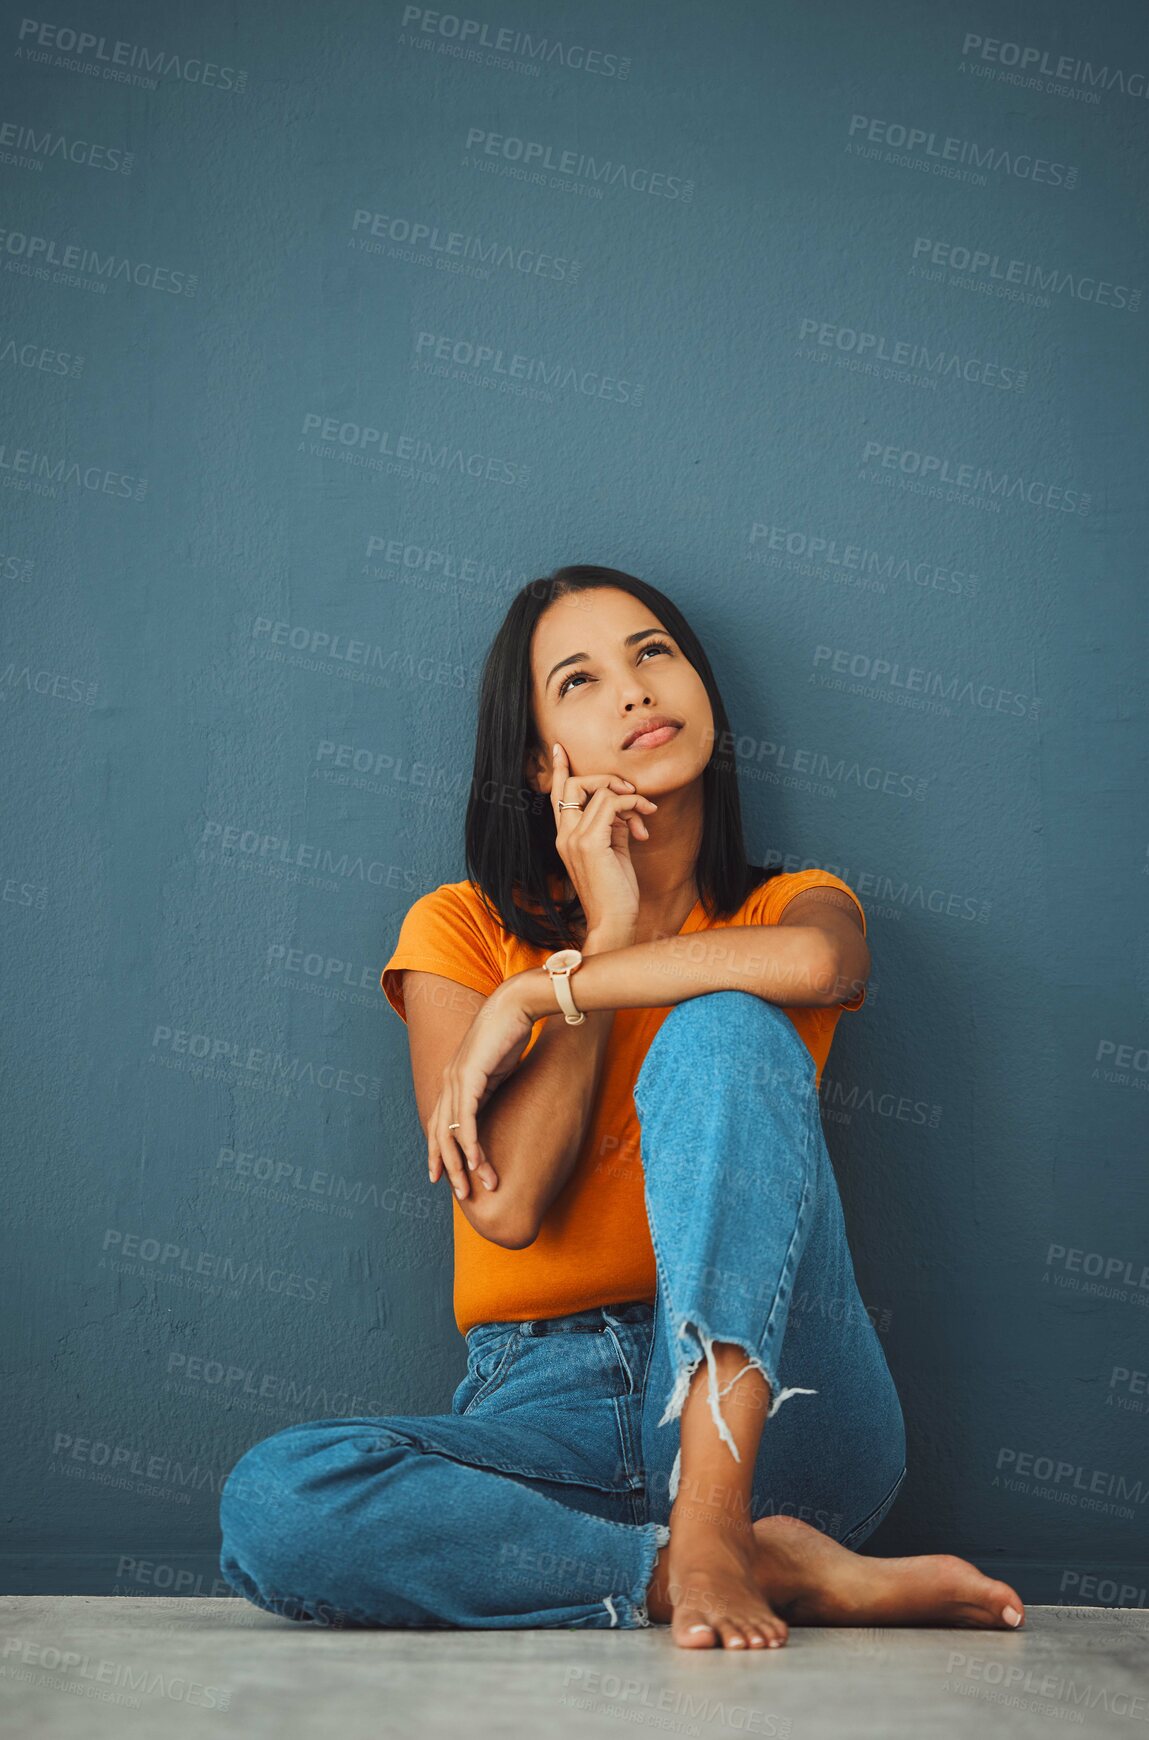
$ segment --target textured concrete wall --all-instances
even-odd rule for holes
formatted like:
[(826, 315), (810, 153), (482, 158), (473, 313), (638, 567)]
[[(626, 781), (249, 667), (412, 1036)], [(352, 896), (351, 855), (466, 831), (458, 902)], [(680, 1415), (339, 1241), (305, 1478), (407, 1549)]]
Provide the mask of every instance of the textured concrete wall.
[(214, 1583), (217, 1486), (247, 1444), (300, 1417), (445, 1408), (463, 1363), (450, 1305), (450, 1200), (426, 1185), (404, 1033), (376, 982), (410, 902), (458, 875), (480, 660), (513, 590), (559, 562), (600, 561), (641, 573), (682, 602), (710, 648), (737, 731), (751, 849), (845, 876), (867, 905), (875, 967), (866, 1009), (842, 1020), (822, 1092), (863, 1288), (906, 1402), (912, 1475), (879, 1543), (887, 1551), (949, 1548), (1010, 1569), (1029, 1600), (1091, 1593), (1083, 1578), (1115, 1575), (1145, 1592), (1147, 1311), (1144, 714), (1147, 21), (1143, 6), (778, 3), (493, 3), (457, 15), (394, 5), (113, 5), (3, 24), (3, 707), (7, 795), (4, 861), (8, 1588), (223, 1592)]

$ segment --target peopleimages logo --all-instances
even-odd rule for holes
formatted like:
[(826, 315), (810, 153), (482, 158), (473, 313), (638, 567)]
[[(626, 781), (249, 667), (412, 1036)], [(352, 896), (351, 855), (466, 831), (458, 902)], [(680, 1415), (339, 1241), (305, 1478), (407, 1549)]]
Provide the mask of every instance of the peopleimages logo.
[(1095, 97), (1098, 92), (1115, 90), (1134, 98), (1143, 99), (1149, 96), (1149, 79), (1143, 70), (1128, 72), (1119, 67), (1095, 66), (1093, 62), (1065, 55), (1052, 58), (1048, 50), (969, 33), (964, 37), (961, 53), (999, 68), (1015, 69), (1037, 87), (1040, 78), (1063, 84), (1085, 87), (1078, 95)]
[(1066, 294), (1077, 300), (1136, 311), (1140, 308), (1142, 289), (1114, 283), (1096, 276), (1017, 259), (947, 241), (917, 237), (912, 246), (912, 259), (996, 285), (1014, 287), (1018, 286), (1045, 294)]
[(409, 4), (404, 10), (401, 27), (438, 37), (440, 50), (448, 43), (453, 51), (460, 48), (472, 51), (478, 48), (488, 50), (490, 59), (502, 55), (513, 56), (532, 63), (536, 72), (542, 64), (623, 80), (629, 76), (631, 62), (629, 58), (543, 36), (535, 36), (525, 31), (506, 26), (492, 27), (486, 22)]
[(573, 149), (557, 149), (551, 143), (504, 135), (475, 127), (467, 131), (465, 150), (531, 170), (546, 170), (560, 177), (568, 177), (597, 186), (622, 184), (630, 191), (687, 203), (693, 198), (694, 182), (636, 165), (594, 157)]
[(544, 250), (475, 232), (442, 229), (437, 221), (359, 208), (353, 213), (350, 245), (362, 251), (384, 252), (387, 247), (403, 250), (401, 257), (434, 260), (438, 268), (460, 273), (471, 271), (488, 276), (494, 267), (558, 282), (576, 278), (582, 270), (582, 262), (564, 255), (554, 255)]
[(765, 522), (756, 522), (751, 526), (750, 543), (752, 551), (782, 552), (797, 562), (804, 562), (814, 568), (845, 569), (870, 577), (873, 588), (884, 592), (886, 581), (891, 579), (913, 584), (922, 589), (960, 595), (974, 595), (980, 586), (980, 577), (970, 572), (920, 558), (907, 552), (880, 552), (838, 537)]
[(567, 392), (618, 403), (641, 404), (645, 392), (644, 385), (558, 358), (511, 350), (479, 340), (421, 330), (415, 340), (415, 363), (434, 372), (470, 371), (473, 376), (504, 389), (521, 386), (535, 388), (549, 399), (554, 392)]
[(805, 316), (800, 322), (799, 340), (852, 358), (867, 359), (871, 354), (874, 360), (900, 367), (914, 368), (936, 379), (961, 379), (970, 384), (986, 385), (1001, 390), (1024, 390), (1029, 371), (949, 350), (945, 345), (935, 350), (924, 342), (899, 339)]
[(0, 145), (23, 155), (19, 157), (6, 156), (5, 160), (12, 166), (42, 168), (44, 160), (55, 158), (91, 168), (127, 175), (133, 171), (134, 154), (119, 147), (100, 144), (93, 141), (54, 132), (49, 129), (39, 130), (33, 125), (6, 121), (0, 124)]
[(529, 467), (494, 455), (467, 451), (446, 440), (438, 441), (423, 435), (383, 429), (313, 412), (304, 414), (301, 435), (310, 439), (297, 442), (297, 451), (377, 469), (387, 466), (415, 464), (424, 466), (436, 476), (454, 473), (477, 480), (523, 486), (529, 477)]
[(58, 454), (53, 454), (0, 442), (0, 487), (26, 489), (36, 493), (54, 496), (61, 487), (142, 501), (147, 493), (147, 478), (118, 472), (96, 464), (85, 464)]
[(183, 82), (239, 92), (245, 90), (248, 73), (207, 60), (149, 48), (126, 40), (112, 39), (25, 17), (21, 22), (17, 38), (21, 46), (33, 42), (36, 47), (22, 46), (15, 51), (18, 58), (34, 63), (54, 64), (66, 70), (88, 71), (83, 62), (88, 56), (94, 65), (102, 64), (102, 78), (155, 89), (159, 79), (170, 77)]
[(1033, 719), (1039, 715), (1038, 697), (1013, 691), (964, 673), (957, 675), (865, 653), (819, 645), (814, 648), (813, 663), (815, 673), (824, 667), (837, 674), (853, 678), (856, 683), (894, 694), (913, 693), (950, 703), (966, 705), (983, 711)]
[(104, 254), (81, 244), (59, 245), (53, 238), (0, 228), (0, 253), (6, 256), (3, 269), (28, 272), (32, 276), (49, 277), (48, 268), (98, 279), (102, 290), (111, 279), (122, 279), (143, 287), (189, 296), (196, 295), (196, 276), (113, 253)]
[(1149, 1488), (1141, 1477), (1129, 1478), (1123, 1474), (1090, 1469), (1065, 1459), (1028, 1451), (1023, 1452), (1011, 1447), (1000, 1447), (995, 1464), (999, 1472), (992, 1485), (1003, 1484), (1011, 1490), (1010, 1477), (1032, 1478), (1068, 1492), (1080, 1492), (1142, 1505), (1149, 1496)]
[(1055, 162), (1023, 152), (1015, 153), (1003, 147), (983, 146), (974, 141), (952, 136), (944, 136), (899, 122), (854, 113), (849, 123), (850, 140), (862, 134), (868, 144), (911, 153), (917, 151), (935, 160), (940, 173), (948, 165), (1005, 173), (1019, 179), (1071, 189), (1076, 187), (1079, 174), (1077, 167)]
[(1091, 495), (1006, 471), (996, 472), (992, 469), (875, 441), (866, 441), (860, 460), (863, 466), (875, 465), (925, 482), (953, 487), (986, 497), (1017, 501), (1054, 511), (1086, 515), (1090, 512)]

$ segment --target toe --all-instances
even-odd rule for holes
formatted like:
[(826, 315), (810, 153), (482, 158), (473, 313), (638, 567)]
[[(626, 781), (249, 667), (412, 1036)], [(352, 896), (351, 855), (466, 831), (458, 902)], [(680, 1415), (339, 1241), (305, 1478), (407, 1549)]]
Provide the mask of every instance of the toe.
[(675, 1613), (672, 1626), (672, 1638), (676, 1645), (689, 1648), (713, 1648), (717, 1641), (717, 1633), (715, 1628), (700, 1611), (695, 1610)]
[(749, 1615), (742, 1623), (742, 1627), (752, 1647), (767, 1647), (785, 1642), (788, 1635), (788, 1627), (771, 1610), (763, 1610)]
[(729, 1649), (744, 1649), (748, 1647), (747, 1639), (740, 1624), (732, 1620), (720, 1620), (719, 1625), (719, 1630), (723, 1647)]
[(975, 1598), (977, 1607), (984, 1623), (1009, 1629), (1019, 1628), (1024, 1622), (1024, 1605), (1014, 1589), (1003, 1582), (986, 1578)]

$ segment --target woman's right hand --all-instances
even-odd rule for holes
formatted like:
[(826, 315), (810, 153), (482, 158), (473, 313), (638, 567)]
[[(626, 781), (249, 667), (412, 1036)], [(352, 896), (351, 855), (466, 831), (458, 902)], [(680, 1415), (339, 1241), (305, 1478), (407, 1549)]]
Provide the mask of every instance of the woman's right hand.
[[(572, 775), (563, 745), (553, 745), (551, 797), (556, 826), (556, 846), (584, 911), (587, 933), (633, 934), (638, 918), (639, 889), (629, 850), (629, 840), (650, 838), (641, 814), (653, 814), (658, 804), (638, 793), (632, 782), (611, 774)], [(560, 800), (580, 803), (582, 809), (558, 808)]]

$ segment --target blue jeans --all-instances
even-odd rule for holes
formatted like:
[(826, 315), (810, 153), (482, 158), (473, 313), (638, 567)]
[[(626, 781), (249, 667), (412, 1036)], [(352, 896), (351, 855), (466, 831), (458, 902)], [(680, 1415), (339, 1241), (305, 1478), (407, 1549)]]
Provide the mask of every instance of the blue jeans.
[(794, 1514), (854, 1548), (884, 1519), (906, 1474), (902, 1409), (877, 1335), (857, 1290), (837, 1187), (823, 1137), (813, 1058), (784, 1011), (747, 992), (724, 990), (672, 1006), (648, 1050), (635, 1088), (647, 1213), (658, 1268), (656, 1301), (625, 1301), (544, 1320), (483, 1322), (467, 1332), (467, 1369), (446, 1414), (320, 1419), (289, 1426), (254, 1444), (231, 1469), (221, 1493), (221, 1573), (238, 1594), (282, 1617), (335, 1626), (633, 1628), (649, 1625), (645, 1596), (678, 1485), (679, 1418), (692, 1372), (705, 1359), (707, 1393), (715, 1425), (738, 1456), (722, 1415), (722, 1397), (737, 1377), (718, 1389), (711, 1342), (735, 1342), (770, 1384), (771, 1402), (752, 1476), (752, 1517)]

